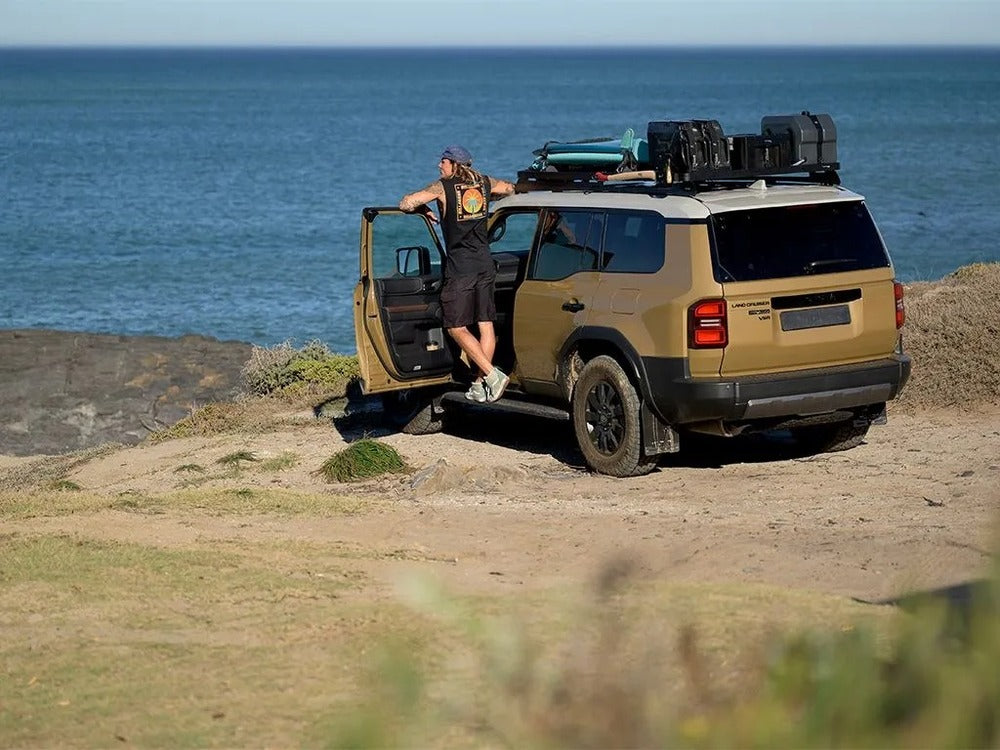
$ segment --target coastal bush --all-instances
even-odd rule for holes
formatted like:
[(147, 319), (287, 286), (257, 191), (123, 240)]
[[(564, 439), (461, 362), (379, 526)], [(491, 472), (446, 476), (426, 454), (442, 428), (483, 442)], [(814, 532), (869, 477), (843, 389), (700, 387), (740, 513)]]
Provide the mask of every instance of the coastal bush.
[(377, 476), (388, 473), (398, 473), (406, 470), (406, 464), (394, 448), (371, 439), (361, 439), (335, 454), (325, 461), (317, 472), (329, 482), (347, 482)]
[(896, 401), (891, 402), (890, 408), (911, 411), (946, 408), (964, 411), (979, 411), (985, 406), (1000, 406), (1000, 297), (995, 293), (1000, 284), (1000, 262), (965, 265), (939, 281), (908, 284), (905, 291), (906, 322), (903, 328), (904, 347), (914, 361), (910, 380)]
[(356, 356), (335, 354), (322, 342), (314, 340), (297, 350), (287, 341), (269, 348), (255, 346), (240, 375), (240, 391), (243, 396), (281, 396), (293, 398), (305, 395), (343, 395), (349, 382), (358, 376), (358, 365)]
[[(660, 654), (656, 649), (657, 638), (637, 620), (630, 604), (642, 588), (613, 583), (565, 636), (568, 646), (563, 656), (549, 654), (541, 642), (532, 642), (521, 622), (493, 622), (488, 615), (471, 615), (461, 602), (420, 580), (409, 585), (410, 599), (420, 613), (438, 619), (446, 630), (464, 633), (464, 647), (450, 649), (479, 682), (472, 701), (440, 684), (408, 654), (396, 652), (391, 663), (381, 665), (375, 683), (381, 686), (354, 718), (333, 729), (334, 743), (362, 747), (409, 746), (415, 725), (435, 737), (449, 725), (472, 727), (486, 745), (512, 747), (730, 747), (763, 748), (834, 747), (999, 747), (1000, 741), (1000, 578), (996, 570), (990, 579), (970, 585), (967, 598), (935, 592), (899, 602), (888, 630), (861, 622), (826, 631), (784, 631), (743, 645), (751, 657), (735, 679), (720, 668), (716, 656), (694, 626), (682, 626)], [(377, 716), (408, 716), (399, 733), (387, 732)], [(643, 645), (637, 659), (629, 631), (637, 630)], [(406, 696), (398, 706), (385, 703), (394, 695)], [(407, 681), (393, 690), (385, 685), (394, 679)], [(377, 725), (382, 732), (358, 732)]]

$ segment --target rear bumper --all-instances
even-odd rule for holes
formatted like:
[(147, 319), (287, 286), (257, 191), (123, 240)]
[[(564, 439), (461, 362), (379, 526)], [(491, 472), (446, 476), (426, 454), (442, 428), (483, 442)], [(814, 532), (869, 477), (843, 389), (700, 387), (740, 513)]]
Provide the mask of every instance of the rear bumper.
[(911, 361), (909, 355), (899, 354), (888, 358), (859, 364), (806, 370), (789, 373), (711, 379), (690, 377), (685, 358), (643, 358), (645, 395), (660, 417), (669, 424), (676, 425), (708, 421), (743, 422), (805, 416), (884, 403), (896, 397), (910, 375)]

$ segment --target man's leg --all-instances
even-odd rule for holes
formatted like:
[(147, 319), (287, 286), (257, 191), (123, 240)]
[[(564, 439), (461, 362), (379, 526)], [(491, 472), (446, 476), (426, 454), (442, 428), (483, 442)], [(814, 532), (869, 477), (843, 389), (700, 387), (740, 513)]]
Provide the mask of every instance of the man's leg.
[[(465, 326), (446, 329), (474, 365), (485, 375), (492, 370), (491, 358), (487, 356), (479, 340)], [(495, 347), (495, 336), (490, 346)]]
[[(492, 363), (496, 346), (496, 339), (494, 325), (492, 321), (478, 321), (479, 339), (479, 343), (485, 357)], [(489, 373), (489, 369), (484, 370), (480, 368), (481, 374), (485, 375)]]

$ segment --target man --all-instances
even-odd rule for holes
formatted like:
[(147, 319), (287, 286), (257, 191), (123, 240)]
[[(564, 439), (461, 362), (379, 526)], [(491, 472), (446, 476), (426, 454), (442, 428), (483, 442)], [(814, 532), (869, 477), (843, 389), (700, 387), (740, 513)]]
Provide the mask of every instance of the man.
[[(509, 195), (515, 191), (512, 183), (483, 175), (471, 168), (472, 156), (464, 147), (453, 145), (444, 149), (439, 164), (440, 179), (423, 189), (404, 196), (399, 204), (400, 209), (411, 212), (421, 209), (429, 212), (428, 204), (436, 201), (447, 252), (441, 296), (444, 326), (480, 373), (466, 394), (466, 398), (480, 403), (498, 401), (508, 384), (510, 378), (491, 362), (496, 347), (494, 292), (496, 269), (490, 254), (487, 236), (487, 219), (490, 197)], [(478, 327), (478, 339), (468, 328), (474, 324)]]

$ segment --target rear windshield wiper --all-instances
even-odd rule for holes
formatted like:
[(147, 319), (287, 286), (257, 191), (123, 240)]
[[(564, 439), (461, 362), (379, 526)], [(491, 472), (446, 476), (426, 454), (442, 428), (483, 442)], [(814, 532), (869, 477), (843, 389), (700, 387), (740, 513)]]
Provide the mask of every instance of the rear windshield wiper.
[(838, 267), (856, 267), (857, 263), (857, 258), (840, 258), (838, 259), (832, 259), (816, 260), (805, 264), (804, 269), (807, 273), (816, 273), (822, 270), (827, 270)]

